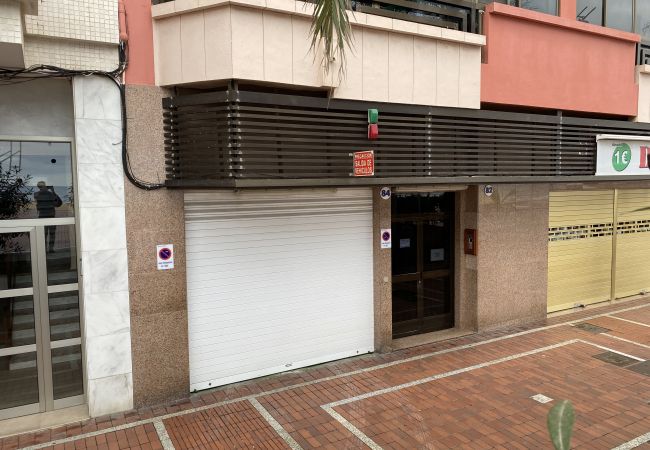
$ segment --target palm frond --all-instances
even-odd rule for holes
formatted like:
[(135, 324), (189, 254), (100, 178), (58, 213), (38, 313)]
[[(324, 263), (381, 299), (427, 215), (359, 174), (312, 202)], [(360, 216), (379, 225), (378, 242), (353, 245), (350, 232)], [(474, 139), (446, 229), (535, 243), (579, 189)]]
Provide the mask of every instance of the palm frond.
[(352, 48), (352, 34), (347, 11), (347, 0), (315, 0), (315, 6), (312, 17), (312, 23), (310, 29), (311, 45), (311, 49), (315, 56), (318, 49), (322, 44), (323, 52), (322, 63), (326, 75), (330, 73), (332, 66), (338, 63), (339, 67), (339, 82), (345, 74), (346, 48)]

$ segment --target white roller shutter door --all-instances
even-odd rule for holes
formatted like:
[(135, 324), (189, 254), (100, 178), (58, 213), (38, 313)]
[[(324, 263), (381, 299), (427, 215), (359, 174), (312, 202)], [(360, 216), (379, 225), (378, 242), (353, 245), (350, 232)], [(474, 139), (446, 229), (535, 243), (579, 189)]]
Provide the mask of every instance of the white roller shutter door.
[(370, 189), (282, 190), (231, 192), (187, 192), (185, 199), (190, 373), (192, 390), (198, 390), (373, 351), (372, 202)]

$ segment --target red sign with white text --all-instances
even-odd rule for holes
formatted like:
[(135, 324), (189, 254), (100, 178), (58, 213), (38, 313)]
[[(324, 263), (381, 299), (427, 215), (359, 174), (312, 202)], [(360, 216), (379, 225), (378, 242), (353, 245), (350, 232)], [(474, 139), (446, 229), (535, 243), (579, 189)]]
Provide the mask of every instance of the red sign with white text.
[(355, 152), (353, 155), (353, 174), (355, 177), (360, 176), (374, 176), (374, 151), (367, 151)]

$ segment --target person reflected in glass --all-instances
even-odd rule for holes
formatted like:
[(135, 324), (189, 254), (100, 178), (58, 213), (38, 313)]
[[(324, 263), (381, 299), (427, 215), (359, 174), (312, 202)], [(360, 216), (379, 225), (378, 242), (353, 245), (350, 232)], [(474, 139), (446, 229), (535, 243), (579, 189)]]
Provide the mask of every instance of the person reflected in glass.
[[(60, 207), (63, 203), (61, 199), (54, 190), (53, 186), (47, 186), (45, 181), (39, 181), (37, 184), (38, 191), (33, 194), (36, 201), (36, 207), (39, 218), (54, 218), (56, 214), (55, 208)], [(45, 240), (48, 252), (53, 252), (56, 232), (56, 226), (45, 226)]]

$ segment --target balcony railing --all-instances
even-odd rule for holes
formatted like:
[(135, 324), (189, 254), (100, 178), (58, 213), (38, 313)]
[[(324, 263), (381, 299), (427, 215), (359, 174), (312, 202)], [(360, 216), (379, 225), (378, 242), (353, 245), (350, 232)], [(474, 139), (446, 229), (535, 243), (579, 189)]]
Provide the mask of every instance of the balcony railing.
[[(443, 1), (435, 0), (431, 1), (425, 0), (350, 0), (350, 10), (397, 19), (474, 33), (480, 33), (480, 22), (479, 11), (483, 9), (485, 4), (492, 0), (449, 0)], [(161, 4), (175, 0), (152, 0), (152, 5)]]

